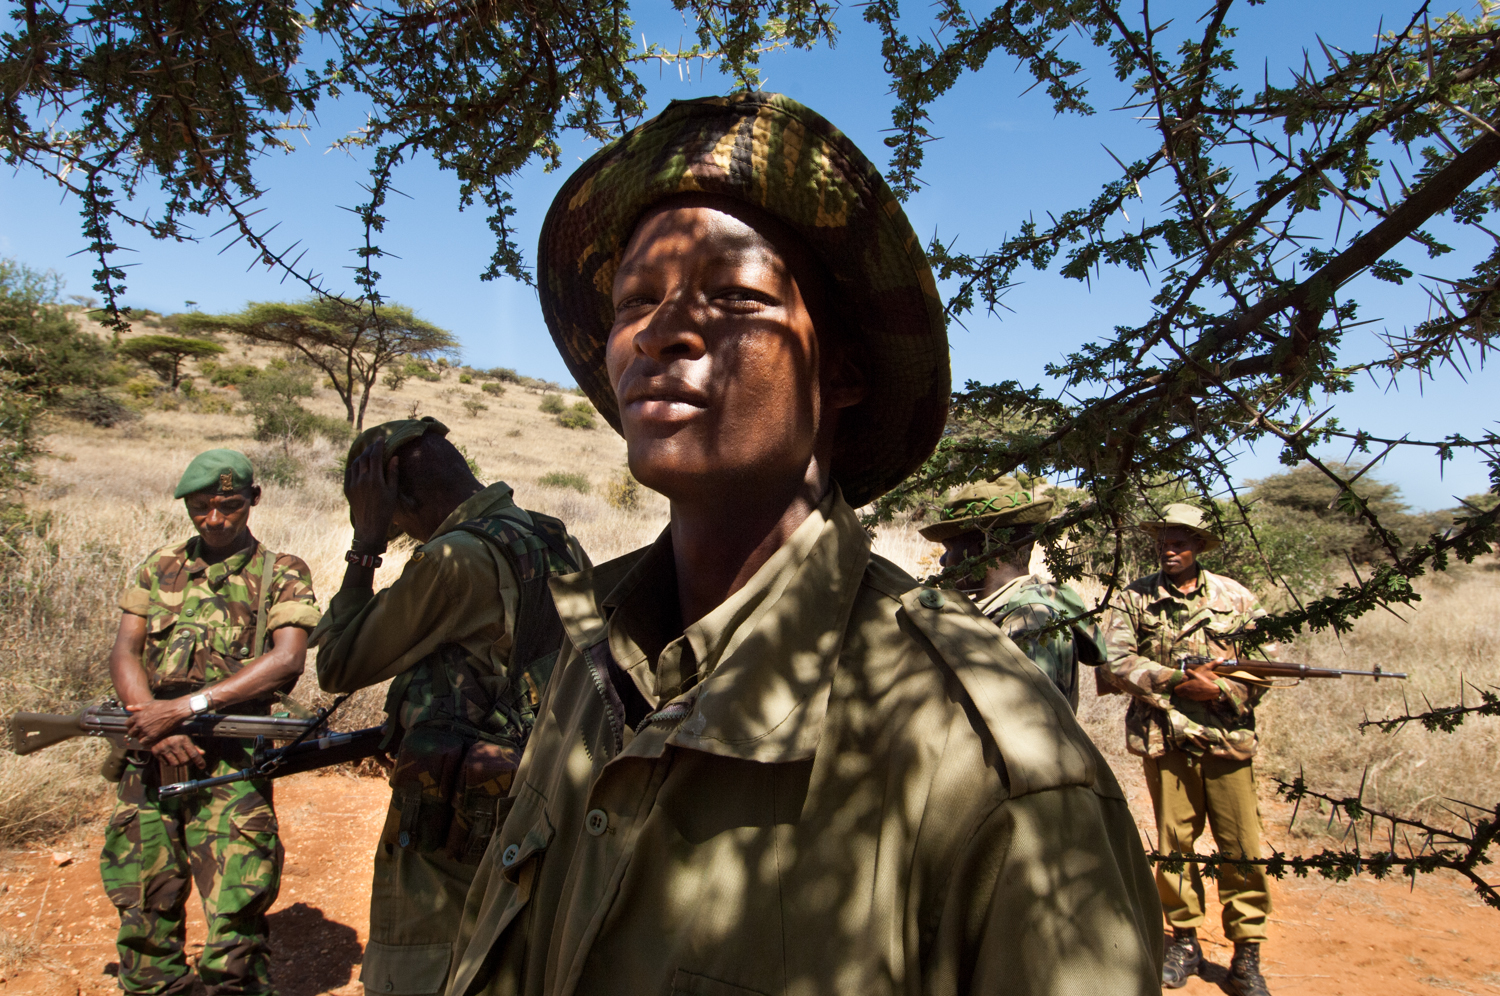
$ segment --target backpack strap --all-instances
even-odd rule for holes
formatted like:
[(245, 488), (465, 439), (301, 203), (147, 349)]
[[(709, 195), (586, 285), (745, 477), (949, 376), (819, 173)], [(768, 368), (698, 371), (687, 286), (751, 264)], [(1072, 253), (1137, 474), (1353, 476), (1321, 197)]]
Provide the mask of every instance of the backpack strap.
[(264, 654), (267, 635), (270, 588), (276, 554), (262, 545), (264, 554), (260, 577), (258, 606), (256, 616), (256, 632), (252, 649), (252, 660)]

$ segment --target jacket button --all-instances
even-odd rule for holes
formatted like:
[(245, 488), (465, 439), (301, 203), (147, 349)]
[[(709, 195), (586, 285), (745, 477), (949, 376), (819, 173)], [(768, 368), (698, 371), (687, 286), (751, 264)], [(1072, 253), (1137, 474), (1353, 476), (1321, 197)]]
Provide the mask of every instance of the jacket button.
[(945, 603), (944, 595), (939, 590), (928, 588), (924, 588), (918, 596), (918, 600), (921, 605), (929, 609), (937, 609), (942, 607)]
[(520, 849), (517, 844), (510, 844), (504, 851), (502, 855), (502, 865), (508, 867), (514, 864)]
[(398, 835), (398, 843), (400, 847), (405, 848), (410, 845), (410, 834), (406, 831), (400, 831)]
[(594, 836), (598, 836), (604, 833), (608, 827), (608, 817), (604, 810), (595, 808), (587, 813), (585, 821), (585, 826), (588, 833)]

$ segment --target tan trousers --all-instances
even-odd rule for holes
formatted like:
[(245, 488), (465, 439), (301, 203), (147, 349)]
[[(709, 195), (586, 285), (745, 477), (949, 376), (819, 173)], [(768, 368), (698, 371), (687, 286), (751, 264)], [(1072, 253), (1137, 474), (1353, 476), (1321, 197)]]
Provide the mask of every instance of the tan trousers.
[(377, 845), (372, 889), (369, 939), (362, 963), (360, 978), (368, 994), (387, 996), (414, 996), (443, 993), (449, 971), (453, 943), (458, 935), (465, 899), (477, 867), (452, 860), (442, 852), (418, 853), (383, 842)]
[[(1261, 858), (1261, 825), (1252, 763), (1171, 751), (1159, 758), (1144, 758), (1145, 773), (1154, 806), (1161, 853), (1192, 853), (1207, 821), (1220, 853), (1227, 857)], [(1271, 907), (1267, 875), (1260, 865), (1245, 872), (1224, 864), (1217, 870), (1224, 934), (1232, 942), (1264, 940)], [(1205, 893), (1198, 866), (1189, 866), (1184, 872), (1157, 871), (1158, 889), (1166, 918), (1173, 928), (1197, 927), (1204, 921)]]

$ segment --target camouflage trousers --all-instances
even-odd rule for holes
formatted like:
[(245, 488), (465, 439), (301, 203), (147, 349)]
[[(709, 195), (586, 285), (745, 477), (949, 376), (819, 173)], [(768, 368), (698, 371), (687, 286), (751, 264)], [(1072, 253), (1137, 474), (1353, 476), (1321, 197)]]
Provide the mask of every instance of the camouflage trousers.
[[(107, 829), (101, 859), (101, 875), (105, 889), (122, 918), (117, 943), (120, 961), (119, 985), (126, 994), (181, 994), (191, 991), (194, 974), (185, 954), (186, 906), (192, 883), (196, 883), (207, 923), (207, 935), (196, 969), (210, 996), (257, 996), (274, 992), (270, 980), (267, 912), (278, 895), (283, 855), (268, 781), (240, 782), (161, 802), (140, 768), (131, 765), (120, 782), (118, 802)], [(219, 760), (198, 777), (226, 774), (249, 762), (248, 757)]]

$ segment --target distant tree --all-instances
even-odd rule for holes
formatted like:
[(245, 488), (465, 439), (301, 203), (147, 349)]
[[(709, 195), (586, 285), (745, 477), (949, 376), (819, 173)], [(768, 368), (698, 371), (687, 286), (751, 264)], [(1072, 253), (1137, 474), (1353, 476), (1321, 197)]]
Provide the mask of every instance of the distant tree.
[(97, 388), (105, 381), (111, 357), (107, 345), (95, 336), (82, 331), (58, 299), (63, 285), (60, 276), (51, 272), (42, 273), (14, 260), (0, 258), (0, 371), (6, 373), (9, 387), (45, 404), (53, 403), (68, 388)]
[(182, 314), (171, 317), (184, 330), (224, 330), (255, 341), (288, 347), (327, 375), (346, 410), (347, 421), (359, 432), (362, 428), (370, 392), (387, 366), (412, 357), (427, 357), (456, 351), (459, 345), (452, 333), (416, 317), (411, 309), (394, 303), (348, 302), (333, 298), (320, 298), (298, 303), (253, 303), (240, 313), (224, 315)]
[(205, 358), (225, 353), (225, 348), (209, 340), (166, 335), (145, 335), (121, 342), (118, 348), (121, 354), (145, 363), (175, 391), (181, 382), (181, 363), (188, 358)]

